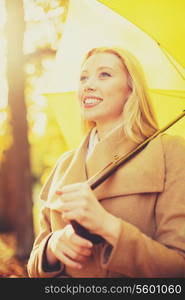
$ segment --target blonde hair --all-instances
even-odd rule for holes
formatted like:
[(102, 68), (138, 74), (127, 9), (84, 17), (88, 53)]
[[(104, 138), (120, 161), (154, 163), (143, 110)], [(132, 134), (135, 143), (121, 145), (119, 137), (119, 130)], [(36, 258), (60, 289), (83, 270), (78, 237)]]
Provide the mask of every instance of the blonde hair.
[[(140, 64), (134, 56), (126, 50), (121, 48), (115, 47), (107, 48), (109, 47), (100, 47), (98, 48), (94, 48), (87, 53), (82, 63), (82, 67), (86, 60), (90, 57), (98, 53), (110, 53), (116, 55), (122, 62), (126, 69), (128, 73), (128, 84), (131, 89), (131, 92), (124, 106), (123, 111), (123, 128), (126, 136), (132, 140), (136, 142), (140, 142), (154, 133), (158, 128), (158, 127), (151, 101), (150, 99), (147, 85), (143, 70)], [(86, 131), (95, 126), (95, 122), (84, 121), (84, 128)]]

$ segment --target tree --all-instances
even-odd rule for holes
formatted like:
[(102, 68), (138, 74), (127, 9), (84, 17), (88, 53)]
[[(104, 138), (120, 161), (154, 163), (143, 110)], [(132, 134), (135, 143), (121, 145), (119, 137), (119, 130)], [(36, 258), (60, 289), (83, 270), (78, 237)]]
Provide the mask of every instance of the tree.
[[(44, 70), (43, 63), (46, 58), (55, 56), (58, 43), (62, 34), (63, 24), (66, 18), (68, 9), (68, 0), (50, 0), (45, 1), (39, 0), (24, 0), (24, 12), (23, 9), (23, 0), (4, 0), (6, 4), (7, 16), (6, 36), (7, 40), (7, 70), (9, 90), (9, 109), (10, 113), (13, 142), (9, 150), (3, 151), (4, 163), (1, 160), (0, 171), (0, 230), (14, 230), (16, 234), (17, 246), (17, 256), (22, 257), (28, 257), (33, 243), (32, 204), (32, 192), (35, 196), (35, 187), (42, 177), (42, 180), (51, 165), (51, 155), (53, 162), (58, 154), (65, 146), (65, 142), (62, 135), (58, 131), (57, 140), (57, 147), (52, 154), (46, 158), (46, 152), (47, 146), (43, 145), (41, 139), (33, 131), (35, 119), (35, 113), (33, 107), (37, 108), (37, 103), (32, 99), (35, 99), (34, 92), (36, 89), (35, 81), (41, 77)], [(50, 138), (47, 131), (44, 137), (46, 144), (50, 143)], [(35, 74), (27, 72), (29, 65), (35, 69)], [(42, 147), (43, 157), (40, 151), (40, 142)], [(53, 130), (51, 134), (52, 136), (56, 126), (52, 126)], [(23, 52), (23, 36), (24, 38), (24, 55)], [(42, 157), (42, 160), (38, 161), (38, 157)], [(33, 92), (33, 98), (30, 92), (31, 89)], [(24, 74), (24, 68), (28, 74)], [(52, 36), (45, 33), (52, 33)], [(38, 140), (37, 145), (34, 140)], [(40, 169), (40, 173), (36, 172)], [(31, 76), (33, 76), (33, 82)]]
[(16, 235), (17, 244), (16, 255), (22, 259), (28, 257), (32, 247), (34, 236), (33, 232), (32, 209), (32, 190), (28, 140), (27, 129), (26, 108), (24, 96), (25, 82), (24, 73), (23, 40), (25, 27), (24, 20), (23, 1), (19, 0), (6, 0), (7, 18), (6, 32), (7, 34), (7, 72), (9, 91), (8, 97), (11, 114), (11, 123), (12, 127), (13, 143), (10, 149), (6, 152), (5, 161), (2, 167), (3, 171), (3, 183), (4, 199), (7, 203), (5, 213), (7, 223), (6, 226), (14, 230)]

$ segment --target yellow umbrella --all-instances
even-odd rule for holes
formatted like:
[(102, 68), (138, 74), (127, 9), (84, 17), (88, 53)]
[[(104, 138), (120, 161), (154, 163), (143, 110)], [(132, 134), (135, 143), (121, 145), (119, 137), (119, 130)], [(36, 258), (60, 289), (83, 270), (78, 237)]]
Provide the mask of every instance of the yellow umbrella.
[[(170, 1), (166, 0), (149, 0), (151, 1), (143, 0), (126, 0), (122, 1), (118, 0), (98, 0), (102, 3), (110, 8), (114, 11), (134, 24), (149, 36), (150, 36), (171, 63), (171, 65), (183, 79), (182, 85), (182, 89), (176, 84), (175, 77), (173, 79), (173, 85), (169, 84), (166, 88), (166, 90), (160, 90), (159, 88), (155, 90), (150, 90), (156, 95), (152, 95), (154, 106), (157, 112), (160, 125), (164, 125), (169, 118), (173, 118), (174, 114), (178, 114), (179, 111), (185, 109), (185, 41), (183, 37), (185, 36), (185, 24), (184, 19), (185, 5), (185, 1), (179, 0), (174, 0)], [(183, 125), (179, 122), (174, 128), (170, 129), (170, 133), (185, 135), (185, 124)], [(166, 97), (160, 97), (160, 94), (166, 95)], [(157, 60), (155, 64), (159, 66)], [(160, 71), (164, 71), (161, 67)], [(166, 115), (166, 107), (168, 109)]]
[(143, 0), (123, 0), (125, 1), (117, 0), (98, 0), (102, 3), (107, 6), (120, 15), (126, 18), (145, 32), (157, 42), (163, 50), (166, 50), (180, 64), (185, 68), (185, 42), (184, 38), (185, 32), (185, 24), (184, 20), (185, 8), (185, 1), (181, 0), (149, 0), (151, 1)]
[[(76, 147), (79, 143), (82, 137), (82, 133), (80, 121), (80, 113), (75, 94), (81, 61), (85, 53), (91, 48), (104, 45), (110, 46), (117, 45), (124, 47), (135, 55), (141, 63), (144, 69), (150, 90), (151, 96), (157, 115), (160, 127), (163, 126), (178, 115), (185, 107), (185, 72), (184, 68), (185, 58), (185, 43), (183, 39), (185, 35), (185, 27), (183, 19), (183, 13), (185, 10), (185, 2), (180, 0), (166, 1), (168, 0), (126, 0), (122, 1), (116, 0), (113, 1), (107, 0), (98, 1), (94, 0), (70, 0), (69, 7), (68, 16), (60, 46), (56, 58), (56, 62), (49, 78), (49, 88), (45, 93), (60, 125), (69, 148), (70, 149)], [(168, 131), (172, 134), (177, 134), (185, 136), (185, 121), (182, 119)]]

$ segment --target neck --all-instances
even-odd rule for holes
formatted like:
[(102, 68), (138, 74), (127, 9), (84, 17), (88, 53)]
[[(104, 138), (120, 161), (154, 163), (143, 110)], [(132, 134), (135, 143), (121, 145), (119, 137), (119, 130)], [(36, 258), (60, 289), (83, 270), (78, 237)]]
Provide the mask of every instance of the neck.
[(110, 122), (102, 122), (104, 123), (98, 122), (96, 124), (97, 132), (99, 140), (103, 140), (107, 135), (108, 133), (119, 125), (123, 122), (123, 118), (122, 117), (118, 119), (117, 119), (112, 122), (108, 121)]

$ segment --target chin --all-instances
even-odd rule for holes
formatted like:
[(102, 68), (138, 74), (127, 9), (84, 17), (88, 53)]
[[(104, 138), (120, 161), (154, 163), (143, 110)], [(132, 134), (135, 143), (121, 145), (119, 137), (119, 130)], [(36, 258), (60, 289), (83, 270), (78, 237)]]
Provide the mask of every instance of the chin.
[(99, 114), (95, 114), (88, 112), (90, 113), (85, 113), (84, 115), (84, 119), (88, 121), (96, 122), (101, 120), (102, 122), (102, 120), (107, 118), (107, 116), (104, 116)]
[(88, 121), (89, 122), (96, 122), (98, 118), (94, 116), (84, 115), (84, 120)]

